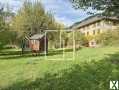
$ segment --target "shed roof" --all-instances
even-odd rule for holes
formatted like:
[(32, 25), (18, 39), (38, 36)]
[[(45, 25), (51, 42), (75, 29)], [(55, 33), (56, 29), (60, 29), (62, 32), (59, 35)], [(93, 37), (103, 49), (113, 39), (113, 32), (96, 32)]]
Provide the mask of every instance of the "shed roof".
[(35, 34), (29, 38), (31, 39), (29, 40), (37, 40), (42, 38), (46, 35), (44, 34)]
[(79, 22), (74, 23), (70, 28), (73, 29), (81, 28), (82, 27), (95, 22), (105, 19), (110, 20), (118, 20), (119, 22), (119, 18), (113, 17), (104, 16), (100, 15), (93, 15), (95, 16), (91, 16)]

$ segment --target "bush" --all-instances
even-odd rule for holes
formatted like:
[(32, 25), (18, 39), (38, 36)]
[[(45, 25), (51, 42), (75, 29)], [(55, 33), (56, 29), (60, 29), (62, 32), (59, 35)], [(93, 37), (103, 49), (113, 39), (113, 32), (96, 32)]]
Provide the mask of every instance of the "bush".
[(97, 36), (96, 39), (99, 44), (112, 46), (113, 45), (119, 45), (119, 30), (114, 30), (112, 31), (108, 31)]
[[(78, 45), (81, 46), (86, 46), (86, 45), (88, 42), (87, 38), (80, 32), (79, 31), (75, 31), (74, 33), (75, 37), (74, 35), (75, 43), (75, 45), (78, 46)], [(73, 41), (73, 32), (70, 33), (69, 42), (67, 43), (71, 44)]]

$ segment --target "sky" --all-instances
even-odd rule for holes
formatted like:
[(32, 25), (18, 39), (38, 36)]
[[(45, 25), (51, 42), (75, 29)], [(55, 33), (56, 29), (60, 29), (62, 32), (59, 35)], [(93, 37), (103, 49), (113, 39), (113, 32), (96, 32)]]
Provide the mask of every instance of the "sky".
[[(80, 9), (79, 10), (75, 10), (72, 5), (69, 1), (70, 0), (40, 0), (44, 7), (46, 11), (51, 12), (54, 16), (57, 21), (62, 23), (67, 26), (71, 26), (72, 24), (80, 21), (84, 19), (89, 16), (87, 13)], [(22, 6), (23, 0), (0, 0), (0, 1), (3, 5), (7, 5), (8, 4), (11, 8), (13, 11), (17, 12), (18, 9)]]

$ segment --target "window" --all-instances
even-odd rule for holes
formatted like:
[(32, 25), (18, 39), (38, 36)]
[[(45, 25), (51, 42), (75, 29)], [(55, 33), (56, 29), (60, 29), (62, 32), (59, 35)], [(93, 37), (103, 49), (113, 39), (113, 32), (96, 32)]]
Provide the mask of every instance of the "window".
[(95, 28), (97, 26), (95, 22), (94, 25)]
[(91, 45), (94, 45), (94, 42), (91, 42)]
[(99, 28), (97, 33), (100, 34), (100, 30)]
[(84, 30), (86, 30), (86, 27), (84, 27)]
[(89, 32), (87, 32), (87, 35), (89, 35)]
[(97, 22), (97, 26), (100, 26), (100, 22)]
[(94, 29), (93, 31), (93, 35), (95, 35), (96, 34)]
[(116, 25), (118, 23), (114, 22), (113, 21), (113, 25)]

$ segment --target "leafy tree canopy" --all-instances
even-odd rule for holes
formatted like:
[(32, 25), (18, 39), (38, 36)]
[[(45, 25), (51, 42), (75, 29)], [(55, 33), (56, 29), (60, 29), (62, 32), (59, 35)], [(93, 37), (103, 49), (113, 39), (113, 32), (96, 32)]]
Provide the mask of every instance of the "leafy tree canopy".
[(102, 11), (101, 13), (105, 15), (115, 16), (119, 17), (119, 0), (70, 0), (73, 4), (73, 6), (77, 9), (79, 9), (80, 8), (85, 10), (91, 8), (95, 10)]
[(15, 32), (10, 31), (10, 26), (9, 28), (10, 22), (9, 23), (10, 19), (9, 21), (8, 18), (13, 17), (14, 14), (11, 12), (7, 10), (3, 10), (6, 8), (0, 4), (0, 49), (4, 47), (2, 46), (12, 43), (13, 40), (15, 40)]
[(23, 32), (28, 34), (29, 35), (33, 35), (31, 34), (43, 32), (43, 30), (52, 29), (50, 30), (58, 29), (60, 28), (60, 24), (56, 23), (56, 22), (53, 17), (51, 13), (45, 12), (45, 11), (42, 5), (39, 1), (34, 2), (34, 3), (27, 1), (25, 1), (22, 8), (19, 10), (16, 16), (13, 21), (12, 25), (14, 30), (16, 30), (21, 33), (23, 33)]

